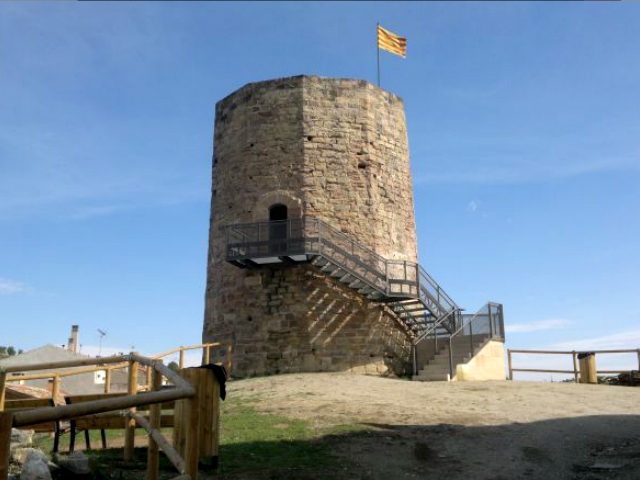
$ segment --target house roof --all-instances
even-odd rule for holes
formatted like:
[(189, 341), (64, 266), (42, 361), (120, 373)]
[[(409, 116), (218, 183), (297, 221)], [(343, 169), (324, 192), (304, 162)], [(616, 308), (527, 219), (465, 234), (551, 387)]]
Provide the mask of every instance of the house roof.
[[(45, 389), (26, 385), (22, 385), (11, 383), (6, 383), (6, 400), (16, 400), (38, 398), (51, 398), (51, 392)], [(64, 398), (65, 392), (60, 390), (58, 398), (56, 403), (60, 404), (64, 404)]]
[(0, 360), (0, 366), (5, 367), (25, 365), (30, 365), (60, 361), (79, 359), (84, 359), (89, 358), (85, 355), (81, 355), (54, 345), (49, 344), (27, 351), (17, 355), (7, 357)]

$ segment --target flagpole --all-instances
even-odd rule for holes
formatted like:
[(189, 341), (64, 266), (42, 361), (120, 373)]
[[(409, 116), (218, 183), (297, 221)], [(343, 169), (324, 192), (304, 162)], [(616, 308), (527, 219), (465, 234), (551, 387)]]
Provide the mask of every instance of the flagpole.
[(379, 26), (380, 26), (379, 22), (377, 23), (376, 34), (377, 55), (377, 80), (378, 86), (380, 89), (380, 50), (378, 38), (379, 32)]

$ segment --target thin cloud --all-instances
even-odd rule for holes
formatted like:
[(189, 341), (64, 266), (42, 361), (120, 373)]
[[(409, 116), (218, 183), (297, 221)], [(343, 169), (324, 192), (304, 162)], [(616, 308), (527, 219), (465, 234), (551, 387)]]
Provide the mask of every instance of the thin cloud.
[(573, 323), (569, 320), (565, 319), (547, 319), (524, 324), (509, 324), (505, 325), (506, 332), (513, 333), (521, 333), (539, 331), (558, 329), (561, 329), (566, 327)]
[[(475, 184), (513, 184), (534, 183), (564, 179), (609, 171), (639, 171), (640, 160), (636, 158), (620, 159), (605, 158), (593, 161), (580, 162), (540, 158), (535, 162), (514, 161), (506, 165), (489, 165), (476, 159), (470, 159), (464, 162), (464, 169), (459, 171), (451, 169), (444, 173), (432, 172), (414, 177), (416, 186), (434, 184), (460, 183)], [(475, 169), (468, 167), (474, 165), (483, 165), (483, 167)]]
[(479, 207), (479, 203), (475, 200), (473, 200), (469, 202), (467, 206), (467, 210), (473, 213), (475, 213), (478, 209)]
[(0, 277), (0, 295), (8, 295), (23, 294), (31, 292), (31, 288), (21, 282), (13, 280)]
[(598, 337), (565, 341), (552, 345), (552, 348), (556, 348), (562, 350), (605, 350), (628, 349), (636, 349), (640, 348), (640, 329), (614, 334)]

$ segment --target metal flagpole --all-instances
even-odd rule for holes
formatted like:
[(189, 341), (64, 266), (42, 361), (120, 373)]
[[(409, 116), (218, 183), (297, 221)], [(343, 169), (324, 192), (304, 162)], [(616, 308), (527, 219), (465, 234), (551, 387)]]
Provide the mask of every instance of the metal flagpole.
[(377, 55), (377, 79), (378, 87), (380, 87), (380, 51), (378, 35), (379, 35), (379, 26), (380, 26), (379, 22), (377, 23), (376, 34)]

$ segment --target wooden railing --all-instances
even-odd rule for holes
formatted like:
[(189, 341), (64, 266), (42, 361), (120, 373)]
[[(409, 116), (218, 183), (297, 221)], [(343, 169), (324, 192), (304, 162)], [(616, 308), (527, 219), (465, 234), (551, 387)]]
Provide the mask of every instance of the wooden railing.
[[(573, 350), (569, 351), (530, 350), (526, 350), (508, 349), (508, 362), (509, 380), (513, 380), (513, 372), (544, 373), (552, 373), (569, 374), (573, 375), (576, 383), (578, 384), (580, 372), (578, 368), (578, 355), (582, 352)], [(513, 354), (544, 355), (572, 355), (573, 370), (549, 369), (514, 368), (513, 365)], [(589, 350), (588, 352), (598, 355), (603, 354), (613, 354), (636, 353), (638, 357), (638, 368), (640, 371), (640, 349), (620, 349), (618, 350)], [(597, 370), (597, 374), (613, 374), (627, 372), (631, 369), (623, 369), (619, 370)]]
[[(185, 460), (181, 457), (173, 446), (163, 438), (159, 430), (160, 420), (160, 405), (164, 402), (193, 398), (197, 390), (178, 374), (164, 365), (161, 359), (152, 359), (132, 353), (128, 355), (100, 358), (88, 359), (24, 366), (7, 367), (3, 373), (15, 371), (29, 371), (46, 368), (55, 369), (82, 366), (92, 362), (99, 365), (127, 363), (129, 368), (129, 391), (127, 396), (91, 401), (79, 404), (73, 404), (15, 412), (0, 412), (0, 480), (7, 480), (10, 451), (11, 428), (28, 426), (50, 421), (68, 420), (82, 416), (122, 410), (125, 433), (125, 445), (124, 454), (126, 461), (133, 458), (135, 421), (149, 432), (149, 444), (147, 468), (147, 480), (154, 480), (158, 478), (159, 465), (158, 458), (159, 447), (163, 450), (180, 474), (175, 480), (197, 480), (198, 456), (198, 429), (188, 429), (186, 435)], [(149, 367), (153, 373), (153, 391), (138, 396), (136, 379), (139, 364)], [(149, 421), (135, 413), (135, 407), (152, 404)], [(161, 390), (164, 376), (174, 385), (174, 388)], [(184, 411), (192, 423), (197, 414), (188, 407)], [(125, 417), (130, 419), (124, 424)]]
[[(6, 375), (11, 372), (22, 372), (32, 370), (21, 367), (17, 369), (0, 369), (0, 410), (3, 409), (5, 398), (5, 386), (7, 382), (16, 382), (32, 380), (43, 380), (47, 379), (52, 382), (51, 397), (56, 401), (59, 397), (61, 378), (72, 376), (103, 371), (105, 375), (104, 393), (110, 393), (113, 371), (127, 369), (129, 365), (126, 361), (118, 364), (94, 366), (61, 371), (45, 372), (23, 375)], [(188, 346), (181, 346), (174, 349), (150, 356), (151, 359), (163, 359), (177, 353), (180, 355), (178, 364), (180, 369), (184, 368), (185, 364), (184, 352), (199, 349), (203, 349), (203, 365), (210, 363), (212, 348), (226, 349), (226, 357), (225, 366), (230, 373), (232, 366), (232, 345), (217, 342)], [(83, 365), (94, 365), (99, 358), (87, 358)], [(146, 369), (147, 389), (151, 388), (152, 377)], [(46, 366), (36, 370), (53, 370)]]
[[(0, 480), (7, 480), (10, 455), (11, 428), (71, 419), (83, 416), (107, 412), (121, 411), (125, 433), (124, 457), (126, 461), (133, 458), (135, 428), (136, 422), (149, 433), (149, 443), (146, 480), (157, 480), (159, 470), (158, 455), (161, 448), (180, 474), (172, 480), (196, 480), (198, 472), (199, 440), (199, 428), (188, 428), (184, 430), (184, 460), (174, 446), (163, 437), (160, 430), (161, 403), (184, 399), (188, 403), (180, 409), (181, 425), (198, 425), (197, 420), (201, 415), (200, 409), (217, 409), (218, 397), (214, 398), (213, 406), (197, 401), (196, 388), (164, 364), (162, 359), (180, 351), (180, 367), (184, 366), (184, 351), (204, 348), (203, 363), (208, 363), (211, 348), (223, 346), (216, 343), (179, 348), (150, 357), (141, 356), (134, 352), (127, 355), (15, 366), (0, 368)], [(109, 389), (109, 372), (119, 368), (128, 368), (128, 384), (127, 395), (81, 403), (13, 412), (4, 412), (6, 383), (12, 381), (53, 378), (52, 398), (57, 399), (60, 379), (67, 376), (106, 370), (105, 394)], [(136, 394), (143, 389), (138, 384), (138, 372), (141, 367), (147, 370), (147, 391), (142, 395)], [(148, 420), (135, 412), (137, 406), (151, 405)], [(10, 376), (11, 373), (32, 371), (53, 369), (53, 372)], [(163, 377), (172, 383), (174, 388), (163, 389)], [(231, 360), (231, 346), (224, 346), (227, 350), (228, 367)], [(69, 368), (73, 370), (60, 371)]]

